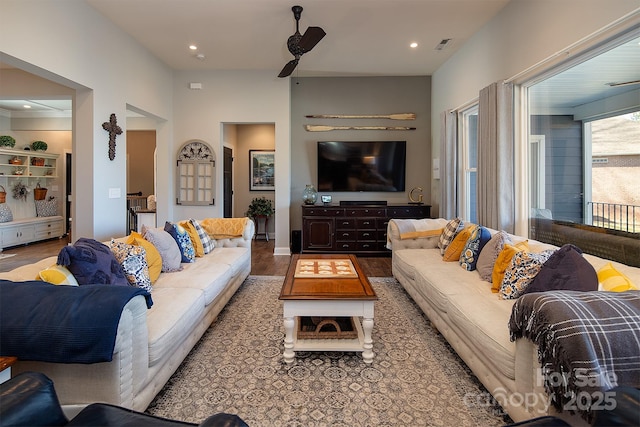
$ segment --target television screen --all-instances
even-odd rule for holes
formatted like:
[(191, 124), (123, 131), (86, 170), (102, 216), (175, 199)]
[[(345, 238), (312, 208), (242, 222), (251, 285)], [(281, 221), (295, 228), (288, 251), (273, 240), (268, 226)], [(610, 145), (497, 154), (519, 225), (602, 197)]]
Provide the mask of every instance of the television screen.
[(368, 142), (318, 141), (317, 148), (318, 191), (370, 192), (405, 192), (406, 141), (376, 141)]

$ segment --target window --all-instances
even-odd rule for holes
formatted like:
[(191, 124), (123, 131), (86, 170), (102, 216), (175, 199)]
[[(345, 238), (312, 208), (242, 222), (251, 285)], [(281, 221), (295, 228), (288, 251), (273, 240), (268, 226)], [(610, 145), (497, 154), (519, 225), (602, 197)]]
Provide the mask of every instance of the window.
[(636, 71), (640, 68), (640, 38), (637, 31), (622, 36), (606, 45), (600, 45), (570, 65), (548, 73), (537, 81), (527, 85), (529, 150), (528, 155), (529, 180), (530, 234), (532, 238), (548, 241), (540, 232), (541, 220), (579, 224), (640, 234), (640, 195), (636, 188), (640, 177), (640, 82)]
[(460, 188), (458, 205), (460, 205), (461, 215), (464, 219), (473, 223), (477, 223), (477, 134), (478, 112), (478, 104), (474, 105), (460, 112), (458, 122), (460, 127), (459, 132), (459, 150), (460, 156), (459, 160), (460, 182)]

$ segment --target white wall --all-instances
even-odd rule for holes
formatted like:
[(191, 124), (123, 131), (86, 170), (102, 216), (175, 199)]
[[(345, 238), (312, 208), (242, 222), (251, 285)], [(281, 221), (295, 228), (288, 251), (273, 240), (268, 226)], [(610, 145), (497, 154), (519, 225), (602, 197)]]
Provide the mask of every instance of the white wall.
[[(275, 124), (276, 188), (275, 194), (276, 208), (275, 222), (275, 253), (280, 254), (289, 254), (289, 246), (290, 131), (289, 96), (289, 79), (279, 79), (270, 71), (182, 71), (175, 73), (173, 82), (174, 98), (174, 136), (168, 156), (168, 163), (161, 165), (171, 172), (166, 175), (170, 195), (175, 199), (175, 158), (177, 151), (184, 142), (191, 139), (199, 139), (211, 144), (216, 154), (216, 180), (215, 205), (203, 207), (197, 206), (176, 206), (173, 213), (174, 218), (188, 218), (223, 217), (223, 170), (222, 166), (224, 137), (224, 124), (261, 123)], [(193, 82), (202, 83), (202, 90), (191, 90), (188, 85)], [(234, 156), (249, 155), (234, 149)], [(236, 188), (238, 192), (249, 192), (244, 188)], [(157, 224), (163, 224), (165, 219), (159, 218)], [(243, 181), (235, 179), (236, 184)]]
[[(559, 52), (613, 22), (639, 8), (640, 2), (636, 0), (513, 0), (466, 43), (443, 65), (432, 75), (432, 107), (431, 112), (432, 124), (433, 158), (440, 158), (440, 113), (445, 110), (456, 108), (478, 97), (480, 89), (498, 80), (511, 78)], [(432, 212), (438, 213), (440, 198), (440, 181), (432, 181)], [(563, 57), (572, 58), (577, 52), (570, 52)]]
[[(102, 240), (125, 233), (126, 159), (126, 108), (129, 103), (160, 118), (171, 118), (171, 71), (119, 29), (83, 1), (76, 0), (54, 1), (20, 0), (1, 0), (0, 14), (3, 18), (0, 27), (0, 61), (7, 63), (76, 90), (75, 105), (73, 154), (75, 159), (82, 159), (73, 163), (75, 177), (73, 225), (73, 235), (91, 237)], [(117, 137), (116, 159), (111, 162), (107, 155), (108, 134), (102, 128), (102, 123), (108, 121), (111, 113), (115, 113), (124, 134)], [(170, 124), (158, 129), (158, 147), (167, 147), (172, 140)], [(121, 198), (109, 199), (109, 188), (120, 188)], [(166, 213), (169, 206), (168, 201), (162, 198), (157, 205)]]

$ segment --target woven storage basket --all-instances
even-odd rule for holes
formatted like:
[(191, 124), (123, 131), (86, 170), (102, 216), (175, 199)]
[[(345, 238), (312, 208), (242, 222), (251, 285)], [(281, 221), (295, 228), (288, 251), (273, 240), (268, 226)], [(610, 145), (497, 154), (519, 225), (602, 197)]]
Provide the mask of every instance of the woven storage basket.
[(5, 203), (6, 201), (6, 190), (1, 184), (0, 186), (0, 203)]
[(36, 187), (34, 190), (34, 200), (45, 200), (47, 192), (47, 188), (41, 188), (39, 183)]
[(319, 319), (310, 317), (299, 317), (299, 329), (296, 336), (301, 339), (350, 339), (357, 338), (358, 333), (351, 317), (323, 318)]

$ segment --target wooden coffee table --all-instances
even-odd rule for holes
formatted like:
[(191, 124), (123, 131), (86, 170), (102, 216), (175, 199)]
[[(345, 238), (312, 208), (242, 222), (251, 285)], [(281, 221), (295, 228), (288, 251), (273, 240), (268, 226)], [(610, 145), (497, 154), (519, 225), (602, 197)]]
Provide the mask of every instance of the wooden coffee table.
[[(296, 351), (352, 351), (361, 352), (364, 362), (370, 364), (374, 358), (372, 335), (374, 320), (374, 303), (378, 299), (367, 278), (361, 268), (355, 255), (334, 255), (300, 254), (292, 256), (279, 299), (283, 301), (284, 325), (286, 335), (284, 341), (284, 359), (286, 363), (293, 363)], [(328, 317), (352, 317), (358, 333), (357, 338), (314, 338), (298, 339), (299, 316)]]

